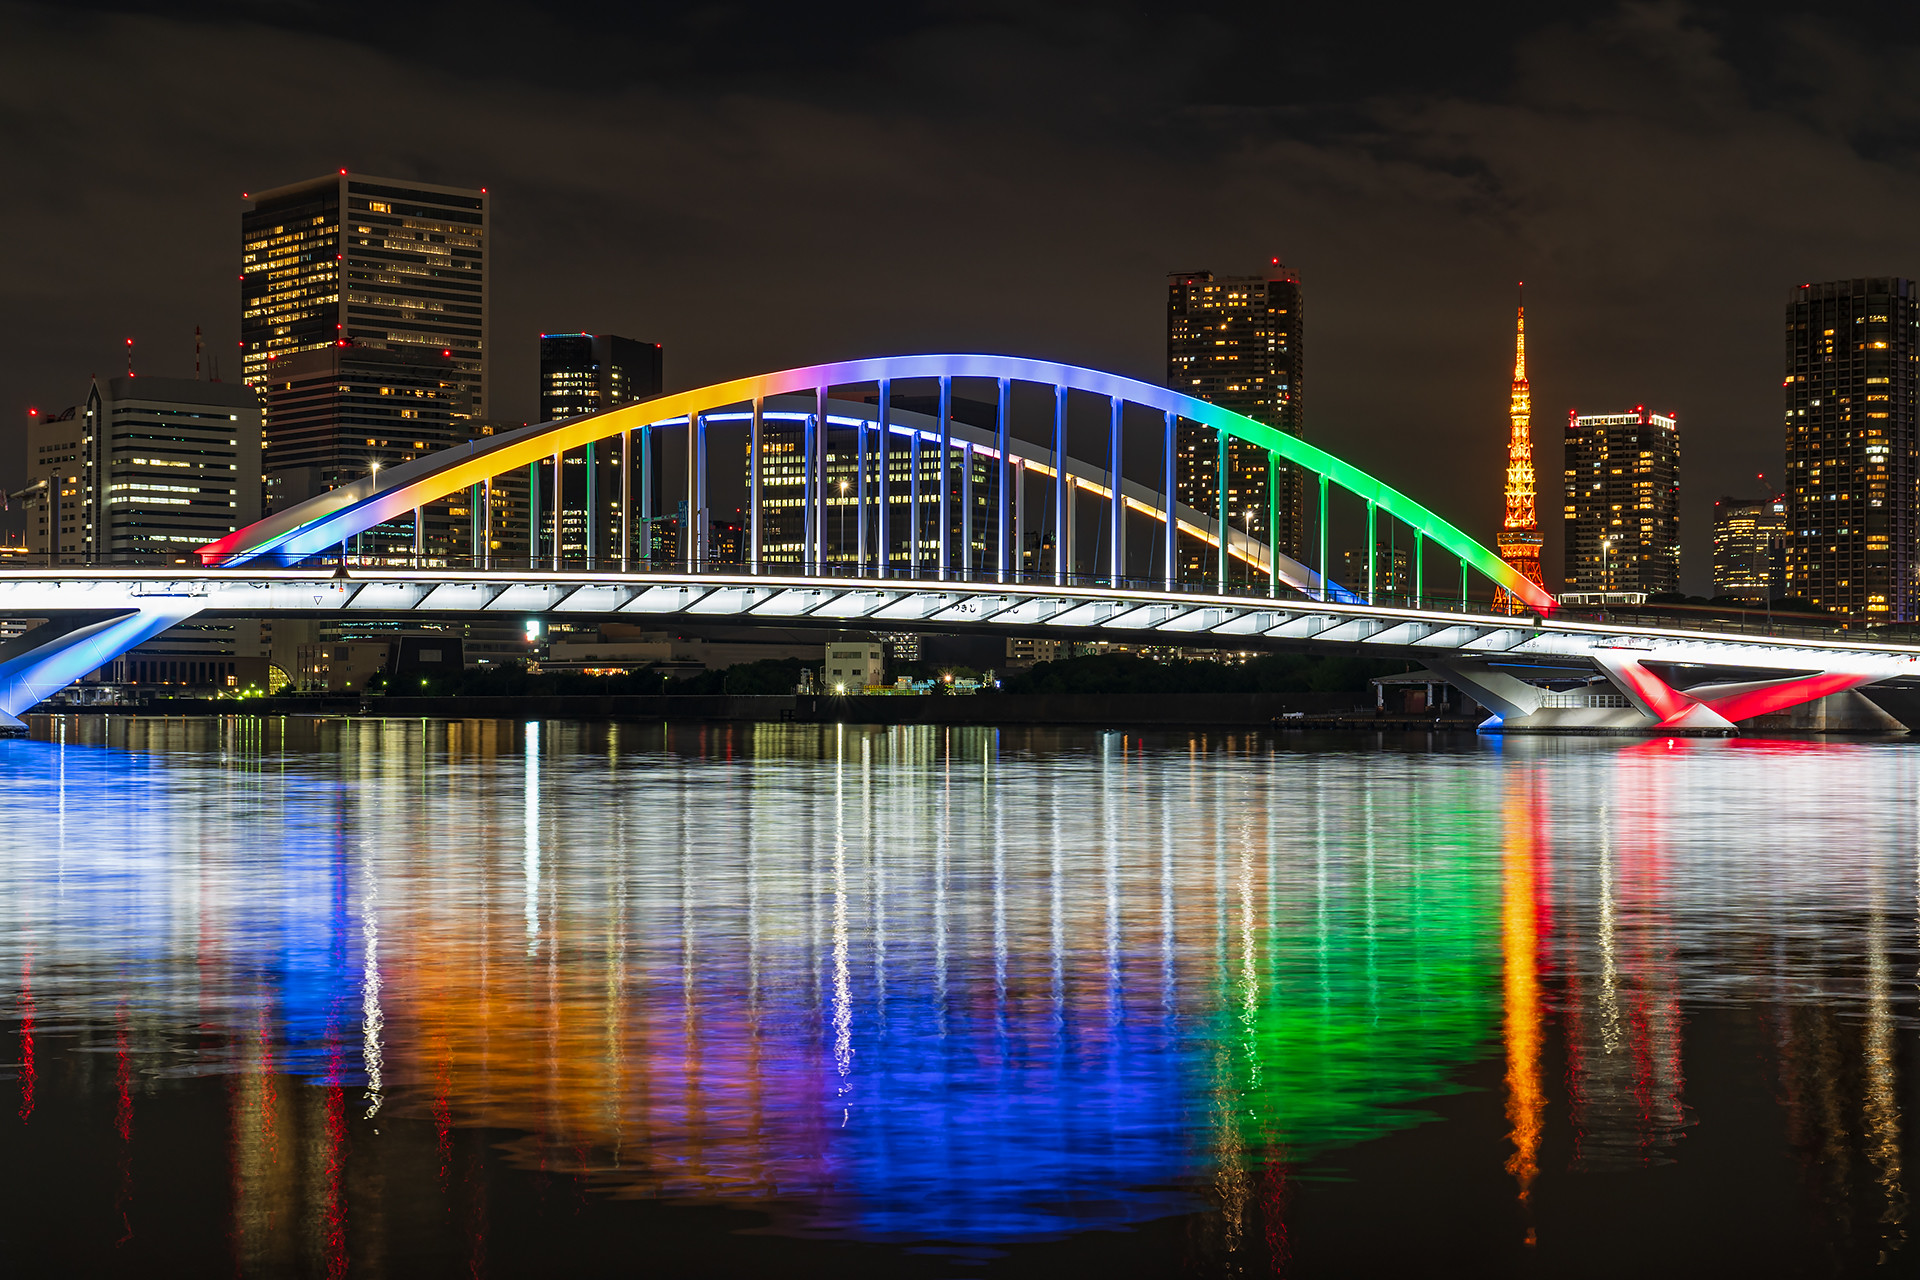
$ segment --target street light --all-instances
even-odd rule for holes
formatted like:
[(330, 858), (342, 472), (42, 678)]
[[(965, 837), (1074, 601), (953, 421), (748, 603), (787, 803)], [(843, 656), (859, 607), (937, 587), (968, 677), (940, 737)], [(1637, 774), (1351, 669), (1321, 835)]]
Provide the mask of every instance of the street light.
[(844, 555), (846, 545), (845, 530), (846, 497), (848, 486), (847, 480), (843, 477), (839, 482), (839, 490), (841, 501), (840, 507), (839, 534), (840, 551)]
[[(1244, 520), (1244, 530), (1251, 544), (1256, 508), (1250, 507), (1246, 509)], [(1251, 584), (1252, 566), (1250, 562), (1248, 568), (1249, 582)], [(1271, 531), (1269, 531), (1269, 551), (1272, 555)]]
[[(364, 561), (365, 557), (364, 544), (364, 531), (354, 536), (354, 545), (356, 553), (356, 561)], [(380, 463), (377, 459), (370, 462), (370, 474), (372, 478), (372, 487), (377, 490), (377, 474), (380, 467)], [(343, 554), (343, 563), (345, 558)]]
[(1601, 610), (1601, 619), (1604, 623), (1606, 616), (1606, 596), (1613, 586), (1610, 568), (1610, 554), (1613, 542), (1612, 537), (1608, 536), (1602, 538), (1603, 564)]

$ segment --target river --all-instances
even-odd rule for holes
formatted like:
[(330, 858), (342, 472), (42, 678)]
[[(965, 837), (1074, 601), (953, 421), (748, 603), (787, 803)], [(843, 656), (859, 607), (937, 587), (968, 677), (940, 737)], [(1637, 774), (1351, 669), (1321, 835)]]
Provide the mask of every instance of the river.
[(1831, 1275), (1915, 1270), (1903, 1156), (1916, 1107), (1916, 968), (1920, 950), (1920, 745), (1896, 742), (1145, 733), (908, 727), (70, 716), (34, 719), (31, 738), (0, 741), (1, 1244), (20, 1273), (344, 1276), (732, 1274), (927, 1275)]

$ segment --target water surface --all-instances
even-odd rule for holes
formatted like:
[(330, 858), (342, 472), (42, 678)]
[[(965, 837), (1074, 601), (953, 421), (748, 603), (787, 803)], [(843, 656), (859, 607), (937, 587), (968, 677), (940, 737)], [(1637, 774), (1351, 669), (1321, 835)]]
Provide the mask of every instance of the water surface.
[(1915, 1270), (1904, 1154), (1914, 1107), (1920, 743), (1147, 734), (915, 728), (67, 717), (0, 745), (0, 1016), (8, 1107), (0, 1115), (0, 1248), (31, 1271), (269, 1275), (963, 1274), (1323, 1275), (1466, 1268), (1481, 1274), (1840, 1274)]

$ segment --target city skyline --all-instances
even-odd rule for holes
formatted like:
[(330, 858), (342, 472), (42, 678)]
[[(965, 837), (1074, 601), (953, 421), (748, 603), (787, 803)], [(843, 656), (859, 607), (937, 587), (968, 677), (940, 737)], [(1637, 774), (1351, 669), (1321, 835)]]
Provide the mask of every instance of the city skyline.
[[(676, 383), (869, 352), (988, 348), (1063, 358), (1157, 379), (1164, 271), (1200, 262), (1246, 271), (1275, 251), (1315, 284), (1314, 401), (1308, 433), (1339, 432), (1357, 463), (1410, 490), (1421, 480), (1448, 493), (1448, 518), (1489, 533), (1498, 521), (1503, 314), (1512, 279), (1527, 278), (1537, 307), (1530, 377), (1541, 414), (1633, 396), (1686, 411), (1695, 460), (1682, 521), (1689, 547), (1705, 547), (1713, 495), (1776, 463), (1776, 296), (1797, 283), (1902, 268), (1905, 216), (1920, 179), (1867, 150), (1864, 112), (1832, 96), (1852, 76), (1907, 100), (1873, 50), (1913, 39), (1898, 26), (1871, 41), (1857, 18), (1786, 13), (1735, 33), (1719, 9), (1476, 16), (1447, 29), (1425, 17), (1360, 42), (1355, 17), (1298, 14), (1271, 85), (1221, 88), (1198, 73), (1202, 50), (1270, 32), (1259, 16), (1139, 19), (1073, 34), (1014, 17), (984, 41), (1038, 61), (1030, 86), (1078, 82), (1098, 65), (1131, 91), (1097, 99), (1054, 91), (974, 119), (967, 23), (922, 15), (853, 36), (864, 53), (829, 79), (797, 75), (789, 50), (821, 47), (784, 20), (748, 33), (720, 81), (695, 84), (673, 59), (714, 39), (668, 17), (644, 33), (625, 20), (581, 43), (567, 18), (489, 24), (536, 46), (594, 44), (601, 71), (558, 88), (530, 74), (525, 52), (476, 33), (465, 60), (409, 51), (425, 20), (401, 7), (389, 28), (337, 43), (286, 18), (222, 27), (213, 9), (153, 15), (23, 8), (11, 51), (23, 68), (58, 65), (69, 49), (160, 106), (135, 111), (37, 96), (34, 133), (10, 143), (25, 199), (6, 212), (15, 243), (41, 247), (15, 271), (0, 349), (0, 399), (16, 417), (122, 365), (118, 344), (136, 335), (142, 369), (185, 375), (196, 323), (233, 379), (233, 223), (241, 192), (345, 168), (489, 188), (498, 208), (493, 288), (503, 418), (532, 416), (533, 334), (576, 327), (642, 334), (674, 348)], [(141, 90), (157, 53), (245, 66), (271, 50), (294, 92), (325, 93), (318, 68), (378, 109), (269, 135), (215, 80), (186, 94)], [(883, 127), (905, 66), (932, 85), (901, 134)], [(625, 93), (669, 146), (645, 148), (600, 107)], [(1639, 204), (1624, 218), (1604, 191), (1680, 186), (1690, 197)], [(861, 219), (844, 218), (839, 195), (856, 178), (871, 195)], [(690, 191), (781, 191), (777, 199), (688, 201)], [(68, 160), (131, 150), (156, 158), (133, 168)], [(1812, 31), (1841, 62), (1792, 62)], [(1791, 64), (1813, 98), (1784, 94), (1770, 76)], [(726, 320), (746, 289), (760, 300), (749, 324)], [(715, 115), (714, 86), (747, 95)], [(1838, 184), (1852, 193), (1843, 211), (1821, 193)], [(1011, 308), (1004, 293), (1018, 279), (1029, 296)], [(1699, 556), (1688, 589), (1707, 586)]]

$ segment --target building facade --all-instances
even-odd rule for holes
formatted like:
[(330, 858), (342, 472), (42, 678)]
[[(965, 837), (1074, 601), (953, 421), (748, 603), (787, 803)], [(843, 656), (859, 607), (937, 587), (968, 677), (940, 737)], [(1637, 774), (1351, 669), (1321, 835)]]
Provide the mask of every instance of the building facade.
[(1409, 596), (1414, 588), (1408, 551), (1383, 544), (1376, 546), (1371, 581), (1365, 547), (1346, 550), (1342, 557), (1344, 576), (1341, 581), (1353, 591), (1365, 597), (1371, 589), (1374, 599)]
[[(889, 561), (896, 570), (917, 564), (924, 573), (937, 565), (941, 546), (939, 494), (942, 483), (948, 485), (947, 544), (956, 571), (989, 567), (998, 466), (984, 452), (955, 446), (944, 470), (937, 444), (923, 437), (932, 430), (934, 419), (914, 416), (930, 405), (903, 396), (895, 402), (895, 426), (911, 422), (923, 430), (904, 439), (896, 433), (888, 455)], [(769, 566), (802, 563), (808, 529), (803, 465), (809, 427), (785, 414), (812, 407), (811, 397), (772, 400), (763, 433), (762, 498), (762, 557)], [(861, 518), (858, 432), (833, 426), (824, 441), (826, 526), (822, 539), (828, 565), (856, 562)], [(867, 455), (869, 497), (865, 508), (869, 539), (877, 536), (877, 515), (872, 509), (877, 491), (878, 452), (870, 440)], [(991, 414), (993, 407), (956, 399), (951, 406), (955, 422)]]
[(1680, 558), (1678, 494), (1680, 451), (1676, 416), (1651, 413), (1642, 406), (1621, 414), (1582, 415), (1570, 410), (1564, 444), (1563, 497), (1564, 526), (1562, 587), (1563, 591), (1672, 593), (1679, 590)]
[(1762, 604), (1783, 594), (1786, 503), (1784, 495), (1767, 498), (1722, 497), (1715, 502), (1713, 530), (1713, 575), (1715, 596)]
[(26, 486), (9, 496), (21, 504), (26, 520), (25, 544), (32, 555), (49, 557), (49, 563), (85, 563), (91, 552), (92, 522), (92, 483), (88, 456), (90, 419), (77, 404), (59, 411), (30, 413), (26, 436)]
[[(467, 440), (473, 421), (455, 414), (464, 394), (456, 383), (455, 361), (438, 351), (365, 348), (349, 344), (330, 346), (276, 358), (266, 365), (264, 469), (268, 506), (275, 511), (364, 477), (378, 467), (393, 466)], [(454, 528), (463, 500), (453, 499), (432, 504), (425, 510), (424, 551), (433, 557), (465, 552), (464, 529)], [(412, 555), (416, 542), (410, 517), (362, 533), (358, 550), (365, 555)]]
[(82, 412), (87, 451), (90, 557), (99, 563), (192, 563), (194, 550), (260, 518), (260, 396), (245, 386), (144, 376), (95, 379)]
[[(1167, 382), (1169, 388), (1224, 407), (1294, 435), (1304, 437), (1302, 297), (1298, 275), (1275, 259), (1261, 275), (1219, 276), (1207, 271), (1171, 273), (1168, 277)], [(1303, 476), (1297, 468), (1283, 462), (1278, 466), (1279, 491), (1269, 495), (1269, 460), (1265, 450), (1237, 439), (1228, 443), (1226, 482), (1229, 518), (1259, 542), (1273, 541), (1284, 554), (1302, 557), (1305, 540)], [(1214, 429), (1182, 421), (1176, 441), (1176, 496), (1179, 501), (1209, 516), (1218, 510), (1218, 446)], [(1205, 580), (1217, 570), (1205, 545), (1182, 538), (1177, 552), (1182, 579)]]
[(486, 191), (372, 177), (342, 172), (254, 194), (242, 215), (241, 342), (243, 378), (250, 386), (271, 380), (270, 362), (345, 342), (357, 347), (444, 354), (450, 361), (456, 418), (485, 417), (488, 411), (487, 355), (488, 199)]
[(649, 343), (608, 334), (569, 333), (540, 335), (540, 421), (551, 422), (591, 414), (660, 394), (664, 387), (662, 345)]
[(1920, 555), (1916, 555), (1916, 509), (1920, 506), (1920, 432), (1916, 428), (1916, 328), (1920, 323), (1915, 281), (1894, 276), (1802, 285), (1791, 293), (1785, 308), (1784, 390), (1786, 470), (1785, 592), (1829, 611), (1877, 619), (1910, 620), (1920, 614)]
[[(568, 333), (540, 335), (540, 420), (550, 422), (597, 413), (660, 394), (664, 388), (662, 346), (607, 334)], [(562, 563), (585, 563), (589, 550), (588, 523), (590, 515), (596, 521), (591, 542), (595, 560), (618, 559), (619, 501), (623, 458), (620, 442), (605, 441), (565, 455), (562, 465), (558, 530)], [(658, 512), (665, 485), (658, 465), (634, 474), (633, 484), (650, 483), (654, 500), (648, 509)]]
[[(145, 375), (95, 379), (82, 405), (30, 419), (26, 447), (30, 484), (18, 494), (28, 510), (28, 545), (64, 564), (137, 565), (197, 564), (196, 549), (261, 518), (261, 410), (259, 393), (242, 385)], [(259, 621), (232, 619), (181, 623), (85, 677), (89, 681), (230, 690), (263, 680), (266, 668)]]

